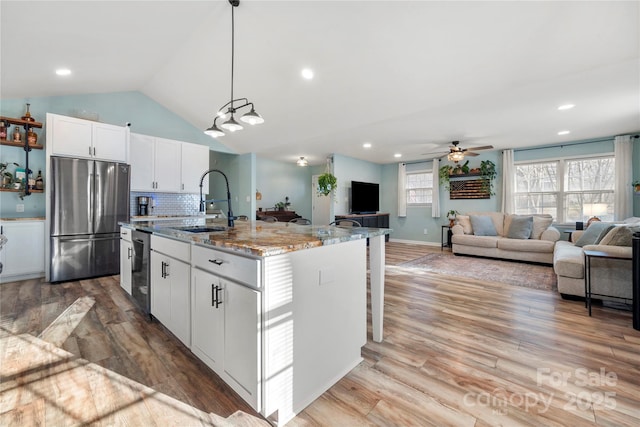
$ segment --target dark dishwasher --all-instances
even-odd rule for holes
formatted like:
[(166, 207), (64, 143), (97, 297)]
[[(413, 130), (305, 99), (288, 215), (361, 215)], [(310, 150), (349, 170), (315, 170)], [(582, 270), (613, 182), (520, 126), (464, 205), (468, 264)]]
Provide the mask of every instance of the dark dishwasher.
[(151, 292), (150, 285), (150, 233), (133, 229), (132, 238), (133, 253), (132, 264), (132, 295), (137, 304), (146, 314), (150, 315)]

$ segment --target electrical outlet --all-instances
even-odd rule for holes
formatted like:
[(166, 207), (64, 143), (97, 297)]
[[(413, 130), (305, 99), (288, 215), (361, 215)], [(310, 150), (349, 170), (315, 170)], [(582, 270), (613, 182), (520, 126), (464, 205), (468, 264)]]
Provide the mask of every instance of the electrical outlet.
[(24, 212), (24, 204), (17, 204), (16, 207), (16, 212)]
[(428, 229), (426, 228), (424, 228), (423, 233), (424, 235), (428, 235)]

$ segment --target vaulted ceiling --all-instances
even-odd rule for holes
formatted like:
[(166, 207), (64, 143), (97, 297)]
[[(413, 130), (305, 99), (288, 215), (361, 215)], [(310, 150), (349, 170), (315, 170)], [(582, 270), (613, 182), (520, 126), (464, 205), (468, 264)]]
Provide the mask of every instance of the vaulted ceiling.
[[(640, 131), (640, 2), (326, 1), (243, 1), (235, 11), (236, 29), (235, 95), (251, 99), (266, 123), (220, 138), (220, 142), (239, 153), (254, 152), (261, 156), (292, 162), (301, 155), (318, 165), (332, 152), (379, 163), (393, 163), (398, 152), (403, 160), (427, 159), (426, 153), (445, 151), (452, 140), (460, 140), (463, 147), (492, 145), (497, 149), (550, 144)], [(202, 130), (210, 126), (218, 108), (230, 100), (231, 54), (231, 7), (228, 1), (5, 1), (0, 2), (2, 98), (8, 98), (134, 91), (140, 91)], [(305, 81), (299, 73), (305, 66), (314, 70), (314, 79)], [(61, 66), (73, 70), (65, 79), (53, 74)], [(558, 105), (575, 104), (572, 110), (558, 111)], [(557, 132), (569, 129), (569, 135), (557, 136)], [(368, 150), (361, 147), (366, 141), (373, 145)]]

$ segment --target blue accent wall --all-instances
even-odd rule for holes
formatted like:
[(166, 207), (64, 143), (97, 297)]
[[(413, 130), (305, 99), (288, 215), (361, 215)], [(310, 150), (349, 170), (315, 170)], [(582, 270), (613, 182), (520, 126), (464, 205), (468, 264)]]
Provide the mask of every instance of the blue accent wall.
[[(351, 181), (357, 181), (381, 184), (382, 180), (382, 165), (377, 164), (354, 158), (338, 154), (334, 154), (333, 159), (334, 175), (336, 176), (338, 189), (335, 195), (335, 202), (334, 209), (335, 215), (345, 215), (350, 213), (350, 199)], [(381, 200), (379, 212), (388, 212), (387, 207), (383, 204)], [(381, 189), (381, 198), (382, 200), (382, 187)]]
[(312, 188), (311, 190), (312, 174), (312, 168), (296, 166), (295, 162), (287, 163), (258, 157), (256, 160), (255, 181), (255, 187), (262, 195), (262, 200), (254, 202), (256, 209), (261, 208), (264, 210), (273, 208), (277, 202), (284, 202), (287, 195), (291, 204), (290, 209), (295, 211), (298, 215), (311, 220)]

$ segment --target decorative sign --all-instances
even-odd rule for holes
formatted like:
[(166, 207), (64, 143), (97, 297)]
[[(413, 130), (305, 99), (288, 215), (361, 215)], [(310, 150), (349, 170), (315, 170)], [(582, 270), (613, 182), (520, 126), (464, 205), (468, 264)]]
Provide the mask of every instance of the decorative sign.
[(459, 199), (490, 199), (489, 186), (489, 179), (470, 179), (468, 180), (450, 180), (450, 200)]

